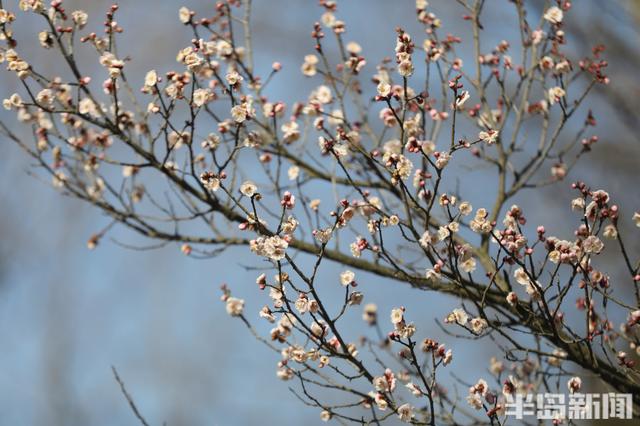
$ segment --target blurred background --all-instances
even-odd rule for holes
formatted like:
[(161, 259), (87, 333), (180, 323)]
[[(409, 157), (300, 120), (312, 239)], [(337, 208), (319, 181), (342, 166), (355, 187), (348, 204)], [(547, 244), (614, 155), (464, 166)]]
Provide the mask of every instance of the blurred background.
[[(236, 296), (246, 298), (248, 317), (257, 323), (257, 312), (266, 300), (254, 296), (255, 272), (247, 272), (240, 264), (248, 252), (243, 248), (212, 260), (197, 260), (180, 255), (178, 245), (152, 251), (131, 251), (105, 239), (94, 252), (86, 249), (87, 238), (109, 222), (97, 211), (73, 199), (63, 198), (49, 185), (49, 179), (31, 175), (34, 169), (19, 148), (6, 140), (0, 142), (0, 338), (0, 425), (124, 425), (137, 423), (111, 374), (111, 364), (116, 367), (149, 424), (187, 425), (320, 424), (317, 410), (303, 406), (274, 374), (278, 356), (256, 342), (240, 322), (229, 319), (219, 298), (219, 284), (228, 282)], [(640, 0), (582, 0), (567, 17), (567, 29), (577, 51), (586, 53), (594, 44), (606, 43), (611, 85), (599, 88), (588, 103), (597, 117), (600, 142), (567, 181), (518, 200), (524, 207), (536, 207), (540, 217), (527, 216), (553, 230), (569, 217), (570, 181), (577, 178), (608, 190), (627, 212), (640, 209), (640, 176), (638, 172), (640, 121), (639, 47)], [(253, 20), (256, 69), (265, 75), (274, 59), (285, 67), (270, 89), (288, 104), (301, 99), (320, 81), (309, 82), (298, 71), (304, 55), (312, 52), (313, 44), (308, 34), (321, 12), (315, 0), (254, 0)], [(182, 4), (204, 16), (213, 13), (213, 0), (121, 0), (118, 20), (125, 29), (121, 51), (134, 59), (126, 69), (140, 81), (147, 70), (173, 68), (176, 51), (189, 44), (190, 34), (178, 21), (177, 11)], [(347, 23), (347, 41), (359, 41), (369, 62), (362, 75), (370, 75), (377, 61), (393, 53), (395, 28), (398, 24), (420, 39), (413, 0), (339, 0), (338, 18)], [(418, 303), (406, 287), (373, 278), (365, 302), (377, 302), (384, 320), (390, 308), (402, 304), (412, 310), (412, 321), (433, 328), (433, 338), (443, 337), (432, 321), (456, 306), (456, 302), (430, 293)], [(38, 67), (59, 68), (35, 45), (42, 23), (17, 11), (17, 1), (7, 1), (4, 6), (19, 14), (15, 29), (19, 40), (27, 38), (19, 52)], [(490, 0), (484, 18), (486, 49), (513, 37), (512, 8), (507, 0)], [(478, 366), (466, 361), (495, 355), (490, 347), (476, 348), (472, 358), (463, 341), (454, 346), (456, 375), (486, 370), (486, 361)], [(462, 9), (452, 0), (430, 0), (430, 9), (442, 19), (446, 32), (457, 33), (457, 27), (464, 25)], [(66, 10), (82, 9), (90, 13), (90, 27), (100, 28), (109, 0), (65, 0)], [(2, 98), (18, 90), (14, 76), (0, 72)], [(140, 243), (133, 234), (118, 229), (109, 236), (123, 243)], [(538, 17), (546, 3), (534, 0), (525, 2), (531, 13)], [(332, 265), (323, 272), (332, 280), (340, 269)], [(639, 253), (640, 242), (627, 239), (633, 253)], [(612, 257), (610, 272), (615, 280), (617, 263)], [(465, 63), (472, 63), (467, 51), (461, 50)], [(242, 259), (232, 265), (229, 258)]]

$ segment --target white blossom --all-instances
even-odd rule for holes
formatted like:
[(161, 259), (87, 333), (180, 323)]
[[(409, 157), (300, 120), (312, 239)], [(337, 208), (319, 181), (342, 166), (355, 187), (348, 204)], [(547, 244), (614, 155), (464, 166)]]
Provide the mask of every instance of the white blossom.
[(446, 321), (446, 322), (451, 323), (456, 323), (462, 326), (466, 325), (468, 321), (468, 315), (464, 310), (460, 308), (456, 308), (447, 316)]
[(410, 404), (406, 403), (398, 407), (397, 411), (399, 419), (404, 422), (410, 422), (412, 419), (414, 414), (413, 413), (413, 408)]
[(550, 88), (548, 91), (548, 95), (549, 103), (552, 105), (559, 101), (564, 97), (566, 93), (564, 89), (558, 86), (557, 86)]
[(181, 23), (186, 24), (190, 22), (191, 18), (191, 11), (187, 8), (182, 6), (179, 10), (179, 19)]
[(563, 18), (563, 12), (560, 8), (556, 6), (551, 7), (545, 11), (544, 16), (543, 14), (544, 19), (553, 24), (558, 24), (562, 22)]
[(244, 196), (248, 197), (252, 197), (256, 194), (257, 190), (257, 186), (251, 181), (246, 181), (242, 183), (240, 187), (240, 191)]
[(377, 88), (377, 92), (379, 96), (384, 97), (388, 97), (391, 92), (391, 86), (386, 82), (383, 81), (378, 84)]
[(234, 316), (238, 316), (242, 315), (244, 307), (244, 300), (232, 297), (229, 297), (226, 301), (226, 310), (229, 315)]
[(347, 286), (355, 282), (355, 274), (353, 271), (349, 270), (344, 270), (340, 275), (340, 281), (343, 286)]

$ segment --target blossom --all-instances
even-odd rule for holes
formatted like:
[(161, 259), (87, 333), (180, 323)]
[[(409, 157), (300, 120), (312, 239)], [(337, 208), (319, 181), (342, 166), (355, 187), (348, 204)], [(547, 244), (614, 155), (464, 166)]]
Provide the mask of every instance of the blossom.
[(453, 358), (453, 353), (451, 349), (448, 349), (445, 353), (444, 357), (443, 358), (443, 363), (445, 366), (451, 363), (451, 362)]
[(553, 356), (549, 357), (547, 361), (550, 365), (555, 366), (557, 367), (561, 365), (562, 361), (562, 360), (566, 359), (567, 355), (567, 353), (563, 350), (559, 349), (555, 349), (553, 352)]
[(314, 76), (317, 72), (316, 67), (317, 62), (318, 64), (318, 57), (312, 54), (310, 55), (306, 55), (304, 59), (304, 62), (301, 68), (303, 75), (307, 76), (308, 77)]
[(550, 104), (554, 105), (553, 104), (560, 101), (565, 95), (566, 93), (564, 89), (558, 86), (556, 86), (549, 89), (548, 90), (548, 96)]
[(548, 9), (545, 12), (543, 16), (544, 19), (553, 24), (559, 24), (562, 22), (563, 18), (563, 12), (560, 8), (556, 6), (553, 6)]
[(201, 143), (201, 147), (206, 150), (211, 151), (216, 149), (220, 143), (220, 138), (217, 134), (210, 133), (205, 140)]
[(147, 87), (151, 87), (155, 86), (158, 82), (158, 78), (157, 73), (155, 70), (149, 70), (145, 76), (144, 85)]
[(219, 40), (216, 45), (214, 50), (219, 57), (226, 58), (230, 56), (233, 52), (233, 48), (232, 46), (228, 41), (224, 40)]
[(604, 245), (600, 239), (596, 236), (591, 235), (585, 239), (582, 243), (582, 247), (585, 252), (588, 253), (598, 254), (604, 249)]
[(275, 322), (275, 318), (269, 307), (265, 305), (260, 311), (259, 314), (260, 317), (266, 319), (268, 322), (273, 323)]
[(360, 305), (364, 297), (363, 293), (359, 292), (355, 291), (357, 292), (352, 292), (350, 295), (347, 303), (350, 305)]
[(568, 380), (567, 384), (568, 390), (569, 390), (571, 394), (578, 392), (581, 388), (582, 384), (582, 381), (580, 377), (575, 376)]
[(334, 140), (329, 140), (321, 136), (318, 139), (318, 144), (320, 148), (323, 155), (325, 155), (329, 153), (333, 153), (336, 157), (345, 157), (348, 153), (348, 149), (347, 145), (343, 143), (339, 143)]
[(269, 237), (260, 237), (250, 242), (250, 249), (257, 254), (268, 258), (274, 261), (279, 261), (285, 258), (285, 251), (288, 247), (288, 242), (284, 239), (276, 235)]
[(492, 357), (491, 356), (489, 369), (491, 373), (497, 376), (501, 374), (504, 370), (504, 363), (496, 358), (497, 357)]
[(438, 241), (442, 241), (448, 238), (451, 234), (451, 232), (448, 226), (440, 226), (438, 230)]
[(209, 171), (205, 171), (200, 174), (200, 181), (206, 189), (214, 192), (218, 190), (220, 186), (220, 180), (218, 176)]
[(316, 240), (322, 244), (326, 244), (331, 238), (332, 234), (332, 230), (329, 226), (328, 228), (318, 230), (314, 230), (313, 234)]
[(207, 89), (197, 89), (194, 91), (193, 98), (193, 104), (197, 107), (201, 107), (205, 104), (212, 100), (213, 96), (213, 94)]
[(363, 320), (369, 324), (372, 325), (376, 323), (377, 321), (377, 305), (372, 303), (368, 303), (370, 304), (365, 305), (363, 311)]
[(379, 393), (375, 393), (373, 396), (375, 402), (379, 410), (384, 411), (388, 408), (388, 403), (383, 394)]
[(584, 198), (579, 197), (574, 199), (571, 202), (571, 209), (575, 211), (583, 211), (585, 208), (585, 203)]
[(603, 231), (603, 235), (605, 238), (612, 239), (616, 239), (618, 235), (618, 233), (616, 227), (612, 224), (606, 225)]
[(15, 93), (8, 98), (9, 99), (4, 99), (3, 102), (3, 106), (6, 110), (10, 110), (14, 108), (18, 108), (22, 106), (23, 102), (19, 94)]
[(300, 168), (297, 166), (292, 166), (288, 169), (287, 173), (289, 180), (293, 181), (297, 179), (299, 175), (300, 171)]
[(476, 270), (476, 261), (471, 256), (470, 258), (463, 261), (460, 265), (462, 270), (467, 273), (470, 273)]
[(15, 16), (11, 13), (4, 9), (0, 9), (0, 24), (5, 24), (14, 20)]
[(327, 104), (332, 102), (332, 95), (331, 90), (328, 86), (324, 85), (320, 85), (313, 93), (313, 96), (316, 100), (322, 104)]
[(87, 13), (81, 10), (76, 10), (71, 13), (71, 15), (73, 20), (76, 25), (81, 29), (87, 24), (88, 17)]
[(42, 12), (44, 9), (44, 5), (43, 0), (20, 0), (19, 4), (20, 10), (25, 11), (32, 10), (36, 12)]
[(54, 39), (51, 33), (50, 33), (46, 31), (41, 31), (38, 35), (38, 40), (40, 44), (43, 48), (48, 49), (52, 48), (54, 45)]
[(241, 104), (242, 105), (237, 105), (231, 108), (231, 115), (233, 119), (236, 123), (241, 123), (245, 121), (248, 117), (248, 112), (245, 105)]
[(57, 171), (53, 174), (52, 179), (52, 184), (54, 188), (63, 188), (66, 184), (68, 179), (64, 172), (60, 171)]
[(9, 49), (4, 52), (4, 59), (8, 62), (7, 69), (10, 71), (16, 72), (17, 76), (21, 79), (26, 79), (30, 74), (30, 70), (31, 68), (28, 62), (19, 57), (15, 50)]
[(104, 52), (100, 58), (100, 64), (108, 69), (109, 75), (112, 79), (119, 77), (124, 67), (124, 61), (117, 59), (113, 53), (109, 52)]
[(256, 194), (257, 190), (257, 186), (251, 181), (246, 181), (242, 183), (240, 187), (240, 191), (244, 196), (248, 197), (252, 197)]
[(234, 316), (238, 316), (242, 315), (244, 307), (244, 300), (233, 297), (228, 297), (226, 301), (226, 310), (229, 315)]
[(391, 321), (394, 326), (400, 324), (404, 319), (404, 309), (402, 308), (396, 308), (392, 309), (390, 317), (391, 317)]
[(602, 190), (596, 190), (592, 192), (591, 196), (594, 201), (595, 202), (600, 206), (609, 202), (610, 198), (608, 193), (606, 191)]
[(425, 278), (429, 281), (433, 283), (437, 282), (441, 279), (441, 274), (437, 271), (434, 269), (427, 269), (425, 274)]
[(483, 405), (481, 397), (477, 394), (474, 393), (467, 396), (467, 401), (474, 409), (478, 410), (482, 409)]
[(437, 169), (443, 169), (448, 163), (450, 159), (450, 155), (446, 152), (439, 152), (435, 164)]
[(137, 174), (139, 170), (140, 169), (135, 166), (127, 165), (123, 167), (122, 172), (123, 177), (129, 177), (133, 176)]
[(455, 109), (461, 109), (470, 97), (470, 96), (469, 92), (465, 90), (458, 94), (455, 100), (455, 106), (454, 104)]
[(292, 216), (289, 216), (282, 224), (282, 232), (286, 234), (292, 234), (296, 229), (298, 225), (298, 221)]
[(472, 393), (478, 394), (484, 396), (486, 396), (489, 390), (487, 382), (483, 379), (479, 379), (475, 385), (471, 387), (470, 386), (469, 392)]
[(398, 72), (401, 76), (406, 77), (410, 76), (413, 74), (414, 68), (412, 62), (409, 60), (403, 60), (405, 61), (401, 61), (398, 65)]
[(353, 257), (357, 258), (361, 257), (362, 252), (369, 247), (368, 242), (363, 238), (359, 236), (358, 237), (354, 242), (350, 244), (350, 250)]
[(461, 215), (465, 216), (469, 215), (472, 211), (472, 206), (469, 202), (465, 201), (462, 201), (458, 207), (459, 210)]
[(204, 58), (198, 54), (196, 50), (190, 46), (181, 50), (176, 57), (177, 61), (182, 63), (191, 71), (197, 72), (201, 69), (205, 62)]
[(518, 283), (522, 285), (526, 285), (530, 283), (530, 279), (526, 272), (523, 268), (519, 268), (514, 271), (514, 277)]
[(332, 417), (331, 413), (328, 411), (327, 410), (323, 410), (320, 414), (320, 417), (323, 422), (328, 422)]
[(385, 164), (390, 170), (392, 174), (392, 182), (396, 183), (398, 179), (405, 180), (410, 176), (413, 167), (413, 163), (409, 159), (403, 155), (398, 153), (393, 153), (389, 151), (386, 151), (383, 157)]
[(348, 223), (354, 216), (356, 212), (356, 209), (352, 207), (347, 207), (340, 215), (337, 225), (340, 228), (346, 226)]
[(188, 24), (191, 21), (192, 13), (189, 9), (185, 7), (181, 7), (179, 10), (179, 18), (180, 22), (184, 24)]
[(290, 143), (294, 142), (299, 139), (300, 135), (299, 126), (295, 121), (291, 121), (284, 123), (281, 127), (283, 134), (283, 142)]
[(377, 87), (377, 91), (378, 95), (382, 97), (386, 97), (390, 95), (391, 91), (391, 86), (386, 82), (383, 81), (379, 83)]
[[(250, 148), (256, 148), (260, 146), (263, 142), (262, 136), (258, 133), (254, 131), (248, 132), (243, 141), (243, 146)], [(220, 131), (227, 131), (228, 133), (228, 129), (225, 129)]]
[(540, 44), (546, 35), (544, 31), (540, 29), (537, 29), (532, 32), (531, 41), (533, 45), (536, 45)]
[(490, 145), (495, 143), (499, 134), (500, 133), (496, 130), (486, 130), (488, 131), (483, 131), (479, 132), (478, 137), (481, 140), (485, 142)]
[(375, 389), (380, 392), (391, 392), (395, 390), (396, 384), (396, 378), (394, 374), (391, 369), (387, 368), (382, 376), (374, 377), (373, 384)]
[(314, 321), (311, 325), (310, 329), (313, 336), (317, 338), (325, 337), (327, 335), (328, 331), (328, 326), (322, 321), (318, 322)]
[(180, 148), (185, 144), (190, 144), (191, 140), (191, 133), (187, 131), (179, 132), (173, 131), (168, 135), (169, 149), (176, 150)]
[(396, 139), (392, 139), (386, 142), (385, 142), (382, 148), (383, 152), (388, 155), (388, 159), (394, 155), (400, 155), (402, 151), (402, 144), (400, 140)]
[(226, 74), (225, 79), (230, 86), (234, 86), (238, 84), (239, 82), (243, 81), (243, 78), (237, 71), (233, 70)]
[(294, 376), (295, 375), (294, 371), (290, 368), (286, 367), (283, 367), (278, 369), (276, 373), (278, 378), (284, 381), (291, 380)]
[(50, 89), (42, 89), (36, 96), (36, 100), (38, 104), (42, 105), (46, 108), (48, 108), (52, 106), (55, 99), (53, 95), (53, 91)]
[(336, 19), (334, 14), (330, 12), (326, 12), (321, 16), (321, 20), (322, 24), (329, 28), (332, 28), (335, 24), (337, 20)]
[(487, 233), (493, 228), (489, 220), (487, 220), (488, 212), (483, 208), (479, 208), (476, 212), (474, 219), (470, 223), (470, 227), (474, 232), (481, 233)]
[(100, 115), (99, 111), (94, 102), (89, 98), (84, 98), (79, 102), (78, 107), (78, 113), (83, 114), (90, 115), (94, 117), (99, 117)]
[(426, 249), (427, 248), (434, 242), (434, 239), (428, 231), (425, 231), (422, 235), (419, 241), (419, 243), (422, 247)]
[(397, 334), (402, 338), (407, 339), (411, 337), (415, 334), (416, 328), (414, 324), (412, 323), (407, 324), (403, 322), (401, 322), (395, 327)]
[(293, 208), (295, 204), (295, 197), (291, 192), (287, 191), (285, 191), (281, 200), (280, 204), (284, 207), (288, 209), (293, 209)]
[(486, 381), (480, 378), (477, 383), (469, 388), (469, 394), (467, 397), (467, 401), (471, 406), (477, 410), (481, 410), (483, 406), (482, 401), (482, 397), (488, 398), (489, 394), (489, 388)]
[(472, 329), (475, 334), (481, 334), (488, 326), (488, 324), (486, 320), (482, 318), (478, 317), (471, 319), (470, 324)]
[(281, 308), (284, 302), (283, 303), (284, 292), (284, 288), (281, 290), (277, 288), (271, 287), (269, 291), (269, 296), (272, 300), (275, 308)]
[(445, 320), (445, 322), (450, 323), (456, 323), (462, 326), (466, 325), (468, 321), (468, 315), (463, 309), (457, 308), (456, 308), (449, 314)]
[(413, 408), (410, 404), (406, 403), (397, 408), (397, 411), (399, 419), (404, 422), (410, 422), (414, 415), (413, 412)]
[(350, 53), (357, 55), (361, 53), (362, 51), (362, 47), (357, 43), (352, 41), (346, 44), (346, 50)]
[(95, 200), (102, 198), (103, 193), (105, 188), (105, 183), (103, 179), (101, 178), (96, 178), (94, 182), (87, 188), (87, 193), (89, 197)]
[(349, 270), (344, 270), (340, 275), (340, 281), (343, 286), (347, 286), (355, 283), (355, 274), (353, 271)]
[(330, 359), (329, 357), (325, 355), (321, 355), (319, 358), (320, 360), (319, 365), (318, 363), (319, 368), (323, 368), (324, 367), (330, 363)]

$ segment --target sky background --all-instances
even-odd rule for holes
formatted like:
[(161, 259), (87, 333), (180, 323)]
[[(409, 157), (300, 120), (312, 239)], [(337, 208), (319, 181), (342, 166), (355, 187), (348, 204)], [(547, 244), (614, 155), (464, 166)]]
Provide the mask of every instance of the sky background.
[[(288, 390), (289, 383), (276, 380), (275, 367), (279, 357), (255, 341), (240, 322), (228, 317), (219, 298), (219, 284), (228, 282), (236, 296), (246, 298), (248, 318), (257, 323), (257, 311), (266, 301), (255, 293), (255, 273), (240, 267), (254, 261), (247, 248), (234, 249), (218, 259), (197, 260), (180, 255), (179, 246), (171, 245), (155, 251), (130, 251), (106, 239), (94, 252), (86, 249), (87, 238), (109, 222), (99, 212), (76, 200), (62, 197), (49, 185), (49, 178), (33, 176), (29, 161), (16, 146), (5, 140), (0, 141), (0, 345), (0, 425), (95, 425), (136, 424), (113, 378), (110, 367), (115, 365), (149, 424), (188, 425), (319, 424), (318, 411), (300, 404)], [(270, 89), (288, 103), (304, 99), (315, 84), (298, 73), (303, 56), (313, 51), (309, 32), (321, 11), (314, 0), (254, 0), (254, 37), (256, 68), (264, 73), (276, 59), (285, 67)], [(127, 70), (140, 80), (148, 69), (174, 67), (175, 53), (192, 38), (176, 19), (180, 2), (155, 0), (123, 0), (118, 17), (128, 43), (120, 48), (134, 59)], [(601, 140), (588, 164), (575, 170), (576, 177), (600, 182), (630, 210), (640, 205), (637, 170), (638, 144), (635, 131), (607, 96), (595, 94)], [(338, 17), (348, 23), (347, 39), (360, 42), (369, 61), (364, 75), (370, 74), (379, 58), (393, 54), (395, 27), (401, 24), (420, 40), (413, 1), (353, 0), (340, 2)], [(419, 327), (432, 328), (429, 337), (444, 338), (433, 322), (457, 305), (454, 300), (426, 292), (419, 298), (405, 286), (365, 277), (366, 302), (377, 302), (384, 322), (391, 307), (404, 304)], [(525, 206), (536, 207), (537, 221), (560, 228), (567, 214), (570, 195), (567, 182), (520, 200)], [(599, 12), (588, 0), (585, 9), (576, 12), (576, 21), (618, 25), (611, 34), (624, 42), (638, 39), (637, 29), (622, 0)], [(464, 341), (453, 344), (456, 374), (475, 381), (493, 352), (488, 346), (470, 348)], [(487, 18), (486, 47), (512, 36), (513, 26), (505, 26), (504, 0), (489, 0), (495, 6)], [(31, 48), (43, 23), (29, 19), (15, 31), (30, 38), (21, 53), (39, 66), (59, 67), (38, 49)], [(638, 83), (623, 55), (618, 62), (610, 58), (614, 86), (623, 93), (638, 94)], [(462, 24), (461, 9), (451, 1), (431, 1), (431, 7), (453, 33)], [(90, 25), (99, 26), (109, 1), (64, 1), (68, 11), (81, 7), (90, 13)], [(0, 72), (2, 98), (13, 92), (17, 84), (14, 77)], [(198, 12), (211, 11), (212, 1), (185, 0), (183, 4)], [(127, 231), (117, 230), (109, 236), (125, 243), (141, 242)], [(482, 177), (472, 198), (482, 200), (492, 181)], [(333, 285), (340, 268), (329, 264), (322, 275)], [(360, 329), (360, 310), (353, 313), (354, 329)], [(7, 1), (5, 7), (17, 10), (16, 1)], [(466, 63), (472, 63), (467, 51), (462, 51)], [(532, 14), (541, 2), (532, 1)]]

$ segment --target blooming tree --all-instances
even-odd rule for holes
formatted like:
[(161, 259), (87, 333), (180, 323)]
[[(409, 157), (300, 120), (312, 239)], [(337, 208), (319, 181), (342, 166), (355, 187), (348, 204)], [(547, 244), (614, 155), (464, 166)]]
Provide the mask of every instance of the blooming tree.
[[(182, 6), (178, 21), (192, 31), (193, 37), (178, 53), (173, 71), (159, 74), (151, 63), (143, 82), (127, 78), (128, 57), (119, 44), (123, 30), (116, 20), (117, 4), (107, 11), (101, 31), (92, 28), (86, 12), (65, 10), (62, 0), (0, 1), (1, 59), (22, 84), (21, 92), (9, 95), (3, 103), (34, 136), (28, 141), (6, 122), (0, 123), (2, 134), (20, 146), (63, 194), (81, 199), (107, 214), (113, 221), (88, 240), (91, 249), (117, 224), (163, 244), (174, 243), (188, 256), (222, 256), (226, 248), (241, 245), (266, 271), (256, 276), (256, 288), (221, 286), (227, 314), (241, 321), (258, 340), (282, 356), (275, 368), (279, 379), (293, 382), (293, 392), (304, 403), (318, 408), (322, 420), (378, 424), (390, 419), (429, 425), (465, 422), (504, 424), (507, 397), (534, 392), (580, 392), (582, 374), (599, 379), (609, 390), (632, 394), (636, 408), (640, 402), (640, 375), (633, 359), (640, 339), (640, 261), (626, 247), (618, 225), (625, 220), (640, 226), (640, 213), (622, 212), (607, 192), (579, 181), (573, 183), (575, 220), (556, 237), (526, 219), (542, 220), (545, 214), (511, 205), (516, 194), (563, 181), (575, 164), (597, 144), (594, 115), (583, 106), (593, 85), (608, 84), (601, 45), (582, 58), (569, 55), (562, 23), (571, 11), (570, 1), (556, 0), (540, 17), (530, 16), (522, 0), (504, 2), (516, 11), (517, 40), (488, 47), (481, 43), (484, 0), (457, 0), (471, 38), (442, 34), (440, 20), (424, 0), (416, 0), (415, 15), (424, 30), (419, 38), (398, 27), (393, 55), (376, 64), (374, 73), (363, 78), (364, 67), (374, 59), (364, 57), (360, 44), (345, 39), (347, 24), (340, 20), (336, 1), (320, 0), (321, 17), (312, 29), (308, 54), (301, 63), (301, 77), (317, 82), (316, 88), (292, 106), (264, 93), (283, 67), (276, 62), (267, 70), (254, 66), (250, 22), (251, 0), (218, 0), (205, 18)], [(391, 312), (379, 312), (365, 285), (358, 286), (361, 274), (373, 274), (413, 288), (417, 298), (429, 290), (450, 296), (459, 306), (441, 321), (450, 341), (434, 341), (427, 326), (418, 327), (400, 300)], [(453, 397), (445, 385), (457, 356), (449, 348), (455, 339), (492, 342), (499, 351), (484, 374), (480, 368), (465, 397)], [(61, 77), (31, 65), (11, 31), (23, 13), (39, 14), (42, 24), (37, 37), (42, 48), (55, 50), (69, 68)], [(605, 245), (620, 252), (627, 279), (613, 284), (598, 258)], [(456, 184), (455, 162), (490, 169), (494, 180)], [(345, 331), (346, 312), (362, 311), (362, 339)], [(329, 284), (316, 279), (327, 263), (341, 264), (342, 272)], [(101, 64), (103, 70), (92, 76), (84, 74), (79, 58)], [(461, 44), (473, 49), (474, 62), (465, 66), (457, 53)], [(264, 303), (260, 312), (246, 312), (244, 297)], [(261, 336), (254, 321), (273, 323), (271, 333)], [(482, 193), (481, 206), (466, 201), (472, 193)], [(339, 304), (323, 295), (342, 291)], [(337, 396), (331, 401), (322, 399), (328, 389)], [(327, 54), (331, 43), (338, 55)]]

